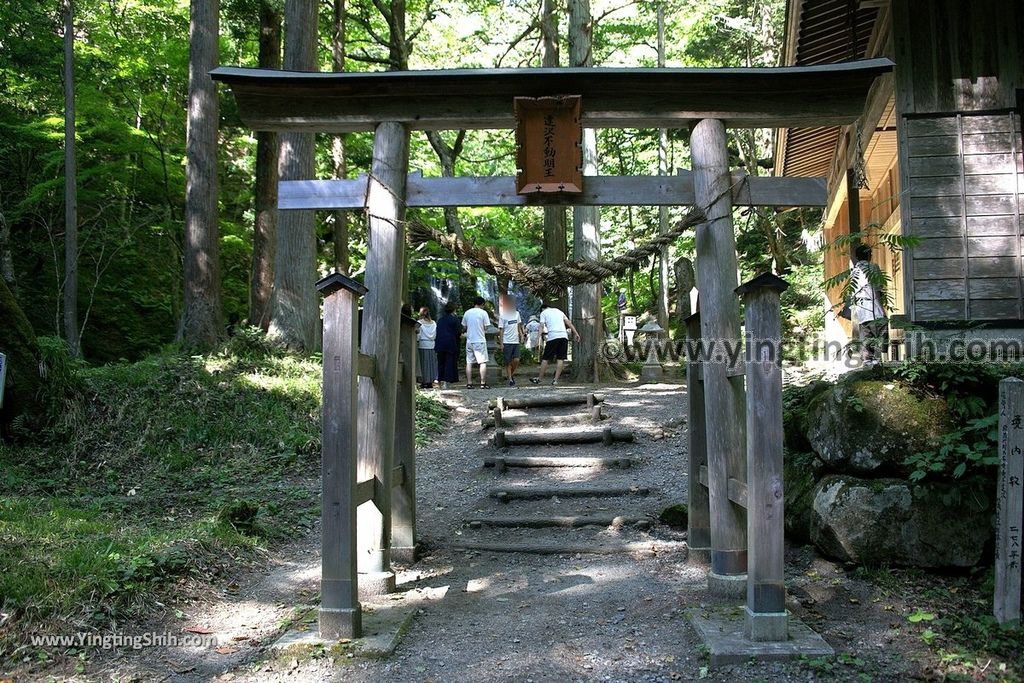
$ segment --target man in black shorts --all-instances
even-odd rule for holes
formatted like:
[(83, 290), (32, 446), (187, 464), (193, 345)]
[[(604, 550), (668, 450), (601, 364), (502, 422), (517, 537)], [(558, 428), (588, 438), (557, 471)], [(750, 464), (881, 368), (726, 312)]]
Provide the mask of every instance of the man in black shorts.
[(557, 385), (567, 357), (568, 347), (568, 330), (572, 331), (576, 342), (580, 342), (580, 335), (569, 319), (562, 311), (543, 302), (540, 316), (541, 332), (546, 342), (538, 377), (530, 380), (535, 384), (539, 384), (543, 380), (549, 361), (557, 361), (552, 385)]

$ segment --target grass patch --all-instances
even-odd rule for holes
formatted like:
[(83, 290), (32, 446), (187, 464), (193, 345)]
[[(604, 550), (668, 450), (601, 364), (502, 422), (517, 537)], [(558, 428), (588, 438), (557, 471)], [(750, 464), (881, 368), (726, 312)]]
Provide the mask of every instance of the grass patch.
[[(0, 444), (0, 645), (0, 662), (39, 656), (25, 649), (29, 635), (61, 619), (60, 632), (105, 627), (138, 613), (158, 599), (169, 600), (189, 581), (209, 582), (245, 564), (263, 562), (255, 547), (274, 545), (303, 535), (319, 516), (321, 366), (319, 356), (290, 356), (270, 349), (243, 349), (206, 356), (158, 355), (136, 362), (78, 370), (77, 387), (45, 433), (20, 434), (14, 443)], [(417, 395), (417, 444), (444, 430), (449, 410), (429, 396)]]

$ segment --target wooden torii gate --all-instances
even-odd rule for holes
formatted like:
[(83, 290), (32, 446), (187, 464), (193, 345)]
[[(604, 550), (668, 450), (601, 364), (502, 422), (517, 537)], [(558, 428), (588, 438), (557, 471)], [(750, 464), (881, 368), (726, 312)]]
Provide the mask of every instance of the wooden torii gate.
[[(393, 591), (391, 520), (401, 324), (400, 304), (405, 245), (404, 212), (408, 206), (520, 206), (555, 202), (573, 205), (698, 205), (707, 216), (696, 232), (696, 277), (701, 303), (699, 334), (703, 340), (741, 340), (733, 211), (734, 205), (823, 206), (826, 198), (823, 179), (751, 177), (738, 185), (728, 166), (726, 127), (779, 128), (849, 124), (861, 116), (873, 80), (894, 66), (887, 58), (820, 66), (746, 69), (488, 69), (367, 73), (314, 73), (219, 67), (211, 75), (232, 88), (243, 121), (255, 130), (322, 132), (375, 132), (370, 176), (352, 180), (281, 182), (281, 209), (366, 209), (369, 235), (365, 287), (337, 275), (320, 282), (323, 293), (343, 296), (325, 307), (324, 557), (320, 621), (324, 638), (359, 636), (357, 581), (377, 592)], [(582, 96), (582, 125), (589, 128), (692, 128), (691, 146), (694, 169), (671, 177), (586, 177), (582, 195), (529, 198), (515, 193), (515, 178), (427, 178), (408, 174), (410, 130), (514, 128), (514, 97), (555, 97), (568, 94)], [(757, 613), (780, 606), (778, 590), (747, 585), (747, 510), (730, 495), (730, 483), (747, 482), (746, 504), (757, 522), (762, 501), (781, 516), (781, 480), (748, 479), (744, 368), (706, 361), (700, 366), (704, 430), (698, 430), (706, 451), (707, 530), (689, 537), (694, 553), (710, 555), (709, 590), (722, 595), (748, 594), (748, 628), (778, 639), (778, 613)], [(749, 445), (781, 453), (781, 432), (760, 437)], [(354, 330), (355, 298), (364, 292), (362, 335), (357, 348)], [(778, 282), (739, 292), (747, 297), (777, 290)], [(782, 561), (780, 533), (767, 556), (776, 564)], [(340, 407), (349, 418), (343, 425), (325, 412)], [(415, 543), (408, 518), (402, 528), (403, 544)], [(358, 553), (359, 579), (355, 574), (355, 535), (367, 546)], [(372, 500), (375, 511), (361, 508), (357, 525), (354, 504)], [(411, 352), (402, 372), (408, 377)], [(355, 372), (365, 364), (374, 371)], [(768, 388), (777, 382), (769, 372)], [(415, 476), (410, 467), (401, 476)]]

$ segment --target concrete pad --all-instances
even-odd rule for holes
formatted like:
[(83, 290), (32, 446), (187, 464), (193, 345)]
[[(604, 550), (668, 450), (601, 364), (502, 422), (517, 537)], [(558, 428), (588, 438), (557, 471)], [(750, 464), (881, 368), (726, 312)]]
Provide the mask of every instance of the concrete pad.
[(752, 641), (746, 634), (746, 617), (744, 611), (737, 607), (716, 610), (696, 609), (687, 610), (687, 615), (709, 652), (711, 668), (745, 663), (752, 659), (759, 661), (790, 661), (805, 657), (834, 657), (834, 650), (824, 639), (799, 620), (791, 616), (788, 620), (789, 639), (779, 642)]
[(312, 606), (304, 609), (294, 625), (269, 647), (273, 657), (291, 657), (300, 658), (326, 652), (336, 656), (371, 658), (382, 658), (392, 654), (411, 624), (416, 614), (426, 603), (443, 598), (449, 588), (448, 587), (415, 589), (386, 596), (375, 602), (362, 604), (362, 636), (358, 638), (328, 639), (321, 637), (317, 623), (318, 609)]

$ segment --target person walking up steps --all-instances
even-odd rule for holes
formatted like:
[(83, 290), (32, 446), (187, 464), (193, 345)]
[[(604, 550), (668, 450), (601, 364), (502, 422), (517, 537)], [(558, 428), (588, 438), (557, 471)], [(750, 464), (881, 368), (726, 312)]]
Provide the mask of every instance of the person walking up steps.
[(490, 317), (484, 309), (485, 300), (478, 296), (473, 300), (473, 307), (466, 311), (462, 320), (462, 326), (466, 331), (466, 361), (467, 389), (472, 388), (472, 368), (475, 361), (479, 366), (480, 388), (491, 388), (486, 383), (486, 371), (489, 358), (487, 348), (485, 330), (491, 324)]
[(567, 357), (568, 345), (568, 330), (572, 330), (575, 342), (580, 342), (580, 335), (572, 323), (561, 310), (542, 302), (541, 307), (540, 321), (542, 329), (542, 336), (546, 340), (538, 377), (530, 379), (532, 383), (538, 384), (543, 380), (549, 361), (557, 361), (552, 385), (557, 385)]
[(507, 381), (510, 388), (516, 386), (515, 373), (520, 361), (520, 350), (524, 335), (521, 317), (517, 309), (515, 299), (509, 295), (502, 298), (501, 312), (498, 325), (499, 331), (499, 347), (502, 351), (505, 365)]

